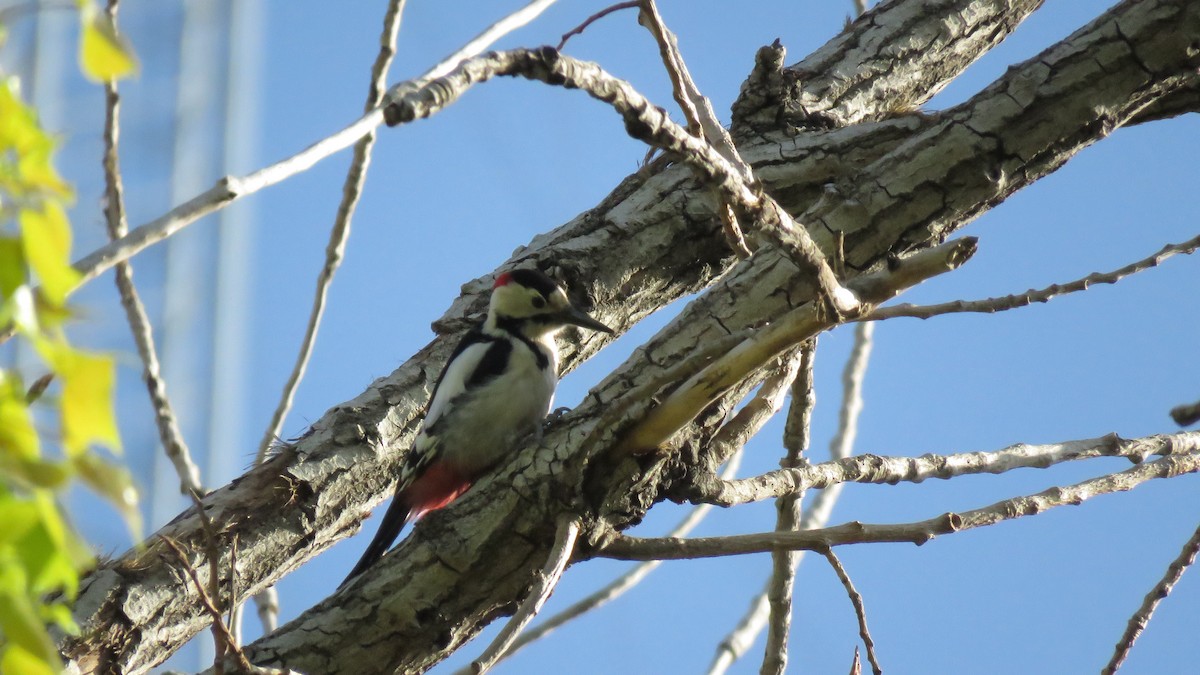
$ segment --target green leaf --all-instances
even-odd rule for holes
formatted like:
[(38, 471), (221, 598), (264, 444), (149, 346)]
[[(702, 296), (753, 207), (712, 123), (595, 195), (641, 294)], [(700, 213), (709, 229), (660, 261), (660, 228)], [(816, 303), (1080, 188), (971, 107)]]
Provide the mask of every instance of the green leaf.
[(19, 460), (36, 460), (40, 455), (39, 441), (33, 421), (17, 381), (0, 371), (0, 456), (9, 456)]
[(107, 462), (93, 453), (85, 453), (72, 460), (82, 480), (99, 494), (105, 497), (117, 507), (125, 520), (134, 541), (140, 541), (142, 537), (141, 530), (142, 526), (140, 512), (138, 508), (138, 494), (132, 476), (128, 470), (121, 466)]
[[(11, 583), (4, 583), (5, 588), (0, 589), (0, 630), (4, 635), (8, 644), (3, 661), (3, 673), (23, 673), (28, 671), (13, 668), (11, 659), (19, 659), (16, 663), (22, 664), (40, 662), (44, 664), (58, 663), (58, 653), (29, 597), (20, 593), (13, 592)], [(15, 648), (26, 652), (13, 657), (9, 654)]]
[(4, 522), (4, 527), (0, 529), (0, 546), (4, 546), (23, 537), (29, 529), (38, 522), (39, 516), (37, 506), (25, 500), (18, 499), (10, 494), (0, 494), (0, 522)]
[(107, 14), (96, 9), (92, 2), (80, 2), (80, 16), (82, 21), (79, 57), (81, 69), (88, 78), (101, 83), (109, 82), (136, 74), (138, 67), (137, 58), (131, 45), (123, 35), (119, 34), (111, 19)]
[(68, 294), (78, 285), (81, 276), (70, 264), (71, 232), (65, 212), (59, 204), (52, 202), (43, 202), (40, 209), (22, 209), (19, 215), (24, 253), (26, 259), (41, 281), (43, 293), (50, 303), (62, 306)]
[(26, 278), (25, 263), (20, 240), (15, 237), (0, 237), (0, 302), (12, 296), (16, 289), (25, 283)]

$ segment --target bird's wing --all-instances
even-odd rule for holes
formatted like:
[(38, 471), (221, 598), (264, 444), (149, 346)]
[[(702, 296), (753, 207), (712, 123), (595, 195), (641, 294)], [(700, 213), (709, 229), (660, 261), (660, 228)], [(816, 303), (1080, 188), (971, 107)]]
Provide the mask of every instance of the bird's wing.
[(445, 411), (448, 403), (471, 388), (481, 385), (503, 371), (511, 352), (512, 346), (507, 340), (487, 334), (475, 328), (462, 339), (439, 376), (424, 419), (424, 428), (429, 429)]

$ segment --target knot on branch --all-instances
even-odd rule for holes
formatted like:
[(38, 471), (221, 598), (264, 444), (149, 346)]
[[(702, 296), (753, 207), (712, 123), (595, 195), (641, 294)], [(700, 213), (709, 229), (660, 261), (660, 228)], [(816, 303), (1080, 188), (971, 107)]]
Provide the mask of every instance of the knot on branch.
[(757, 51), (753, 68), (732, 107), (732, 120), (734, 128), (745, 127), (756, 129), (766, 126), (775, 127), (780, 116), (781, 104), (785, 97), (788, 85), (784, 63), (786, 51), (778, 38), (772, 44), (762, 47)]

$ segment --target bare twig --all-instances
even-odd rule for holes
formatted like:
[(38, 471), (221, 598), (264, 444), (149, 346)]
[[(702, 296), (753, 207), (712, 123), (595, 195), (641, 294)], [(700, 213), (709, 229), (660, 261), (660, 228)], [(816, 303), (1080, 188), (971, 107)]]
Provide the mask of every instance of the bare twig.
[[(376, 135), (373, 128), (355, 144), (353, 157), (343, 187), (342, 197), (328, 241), (324, 264), (318, 275), (311, 311), (298, 355), (277, 407), (259, 444), (255, 463), (261, 463), (265, 458), (271, 445), (280, 435), (283, 423), (291, 407), (298, 384), (303, 377), (314, 346), (316, 337), (325, 307), (329, 286), (344, 257), (346, 244), (350, 232), (353, 215), (362, 191)], [(379, 105), (383, 98), (387, 73), (395, 54), (397, 37), (406, 0), (390, 0), (385, 14), (379, 52), (371, 70), (368, 95), (363, 109), (370, 111)]]
[[(772, 555), (772, 571), (766, 591), (769, 609), (767, 625), (768, 630), (763, 663), (760, 672), (764, 674), (773, 673), (781, 675), (785, 672), (788, 658), (787, 647), (791, 624), (795, 571), (799, 557), (797, 553), (789, 551), (774, 551)], [(815, 402), (815, 390), (813, 384), (813, 361), (815, 354), (815, 339), (801, 346), (799, 353), (799, 368), (792, 386), (792, 398), (784, 433), (785, 456), (780, 462), (782, 466), (792, 468), (802, 465), (804, 451), (809, 447), (811, 417)], [(776, 531), (795, 531), (800, 523), (802, 492), (780, 497), (776, 502)]]
[(865, 607), (862, 596), (856, 589), (848, 574), (834, 552), (829, 547), (819, 550), (833, 568), (846, 591), (851, 601), (855, 611), (859, 626), (860, 633), (867, 651), (867, 657), (872, 666), (873, 671), (875, 675), (882, 675), (882, 669), (879, 664), (874, 649), (874, 643), (867, 626)]
[(487, 672), (505, 653), (521, 631), (536, 615), (555, 588), (572, 555), (581, 522), (577, 516), (570, 515), (560, 518), (554, 542), (547, 562), (526, 599), (522, 602), (518, 610), (483, 653), (467, 668), (459, 671), (460, 674), (469, 673), (481, 674)]
[(982, 508), (961, 513), (948, 513), (927, 520), (903, 524), (866, 524), (855, 522), (818, 530), (784, 533), (774, 532), (724, 537), (685, 539), (646, 539), (617, 535), (596, 553), (597, 557), (631, 560), (691, 559), (766, 552), (774, 550), (812, 550), (850, 544), (885, 542), (923, 544), (940, 535), (949, 534), (1038, 514), (1055, 507), (1079, 504), (1095, 496), (1130, 490), (1149, 480), (1200, 472), (1200, 454), (1168, 456), (1118, 473), (1110, 474), (1065, 487), (1054, 487), (1034, 495), (1016, 497)]
[(223, 660), (221, 654), (232, 654), (242, 672), (252, 672), (254, 669), (230, 632), (222, 614), (185, 554), (176, 542), (164, 535), (159, 535), (159, 539), (172, 551), (193, 583), (203, 607), (211, 619), (211, 629), (218, 647), (218, 661), (213, 665), (217, 672), (221, 672)]
[(793, 469), (781, 469), (751, 478), (712, 484), (698, 484), (691, 500), (725, 506), (775, 498), (790, 493), (815, 488), (828, 488), (838, 483), (849, 482), (878, 484), (904, 482), (918, 483), (931, 478), (946, 479), (969, 474), (1001, 474), (1017, 468), (1046, 468), (1063, 462), (1102, 457), (1125, 457), (1137, 464), (1154, 455), (1190, 454), (1200, 452), (1200, 432), (1191, 431), (1170, 435), (1155, 435), (1133, 439), (1124, 439), (1112, 434), (1097, 438), (1038, 445), (1017, 444), (995, 452), (974, 452), (945, 455), (926, 454), (919, 457), (888, 457), (866, 454)]
[(1177, 254), (1190, 254), (1200, 247), (1200, 235), (1185, 242), (1167, 245), (1153, 255), (1107, 273), (1096, 272), (1082, 278), (1063, 284), (1055, 284), (1039, 290), (1029, 290), (1024, 293), (971, 301), (958, 301), (924, 306), (905, 304), (879, 308), (862, 317), (863, 322), (903, 317), (927, 319), (936, 316), (953, 313), (993, 313), (1026, 306), (1036, 303), (1044, 303), (1058, 296), (1086, 290), (1095, 284), (1114, 284), (1131, 275), (1157, 266), (1164, 260)]
[(571, 37), (582, 34), (591, 24), (608, 15), (621, 10), (635, 8), (640, 5), (640, 0), (631, 0), (612, 5), (590, 16), (580, 24), (561, 36), (561, 39), (555, 49), (561, 51)]
[[(546, 636), (566, 623), (606, 604), (618, 598), (633, 588), (660, 565), (662, 561), (648, 561), (637, 564), (627, 572), (593, 593), (541, 622), (532, 629), (521, 634), (497, 661), (508, 658), (527, 645)], [(667, 536), (682, 537), (694, 529), (709, 512), (711, 505), (704, 504), (693, 507)], [(722, 478), (735, 476), (743, 454), (740, 449), (732, 455), (721, 473)], [(737, 416), (718, 431), (718, 435), (731, 424), (737, 424)]]
[(654, 0), (640, 0), (639, 23), (649, 30), (659, 47), (660, 56), (672, 82), (673, 95), (687, 122), (687, 129), (693, 136), (702, 137), (703, 133), (698, 113), (695, 106), (684, 89), (682, 72), (686, 69), (678, 49), (677, 42), (663, 21)]
[(1163, 577), (1145, 597), (1141, 606), (1130, 619), (1110, 661), (1101, 673), (1105, 675), (1111, 675), (1119, 670), (1129, 653), (1135, 641), (1145, 629), (1158, 604), (1169, 595), (1187, 568), (1194, 563), (1200, 548), (1200, 527), (1198, 527), (1184, 546), (1177, 558), (1169, 565)]
[[(709, 100), (699, 92), (681, 55), (675, 35), (666, 26), (653, 0), (641, 0), (639, 22), (650, 31), (659, 47), (662, 60), (672, 82), (673, 94), (688, 122), (688, 130), (691, 134), (703, 138), (722, 156), (740, 171), (742, 180), (749, 182), (754, 180), (752, 169), (741, 157), (727, 131), (717, 118)], [(720, 210), (725, 236), (732, 250), (741, 258), (748, 258), (751, 252), (747, 245), (736, 214), (732, 204), (727, 203), (725, 208)]]
[[(185, 494), (204, 495), (199, 469), (192, 459), (169, 400), (156, 349), (151, 323), (134, 284), (132, 268), (127, 261), (116, 266), (115, 280), (137, 350), (143, 365), (143, 378), (147, 387), (161, 443), (179, 478), (181, 491)], [(120, 99), (115, 82), (111, 81), (104, 85), (106, 106), (103, 163), (105, 183), (105, 198), (104, 211), (108, 233), (111, 241), (124, 237), (128, 230), (118, 154)], [(115, 25), (118, 9), (118, 0), (108, 0), (107, 11)]]
[(1194, 403), (1177, 406), (1170, 411), (1170, 415), (1179, 426), (1188, 426), (1200, 420), (1200, 400)]

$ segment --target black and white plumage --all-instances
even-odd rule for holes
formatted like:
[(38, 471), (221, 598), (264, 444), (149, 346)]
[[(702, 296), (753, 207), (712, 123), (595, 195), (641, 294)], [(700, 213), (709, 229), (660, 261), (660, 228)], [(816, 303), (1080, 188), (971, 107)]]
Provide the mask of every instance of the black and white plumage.
[(463, 337), (437, 380), (421, 429), (403, 465), (395, 495), (376, 534), (343, 585), (383, 557), (405, 525), (454, 501), (481, 475), (498, 462), (519, 438), (539, 428), (551, 407), (557, 382), (558, 356), (555, 334), (569, 324), (606, 332), (613, 331), (570, 304), (564, 288), (538, 270), (519, 269), (501, 274), (495, 281), (486, 319)]

